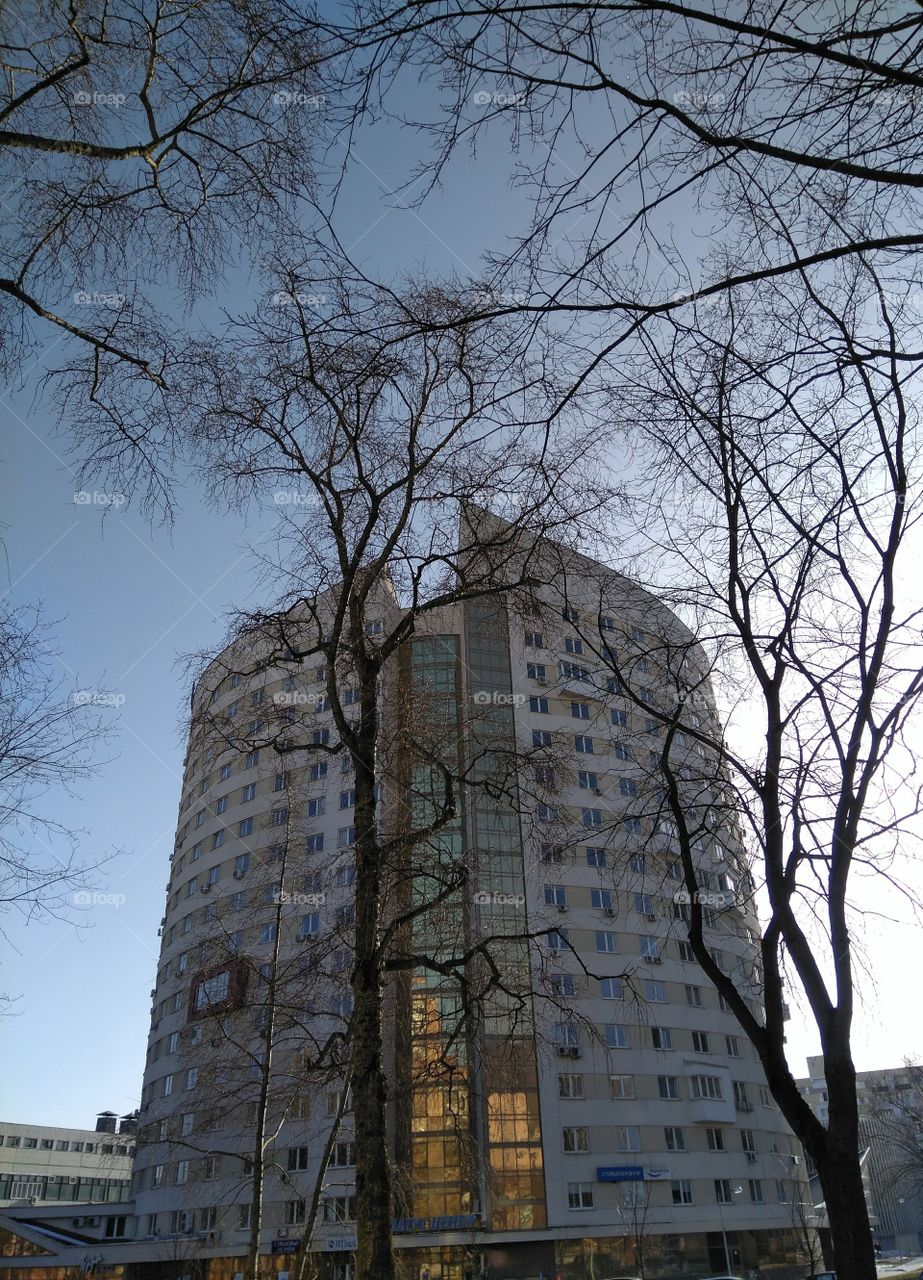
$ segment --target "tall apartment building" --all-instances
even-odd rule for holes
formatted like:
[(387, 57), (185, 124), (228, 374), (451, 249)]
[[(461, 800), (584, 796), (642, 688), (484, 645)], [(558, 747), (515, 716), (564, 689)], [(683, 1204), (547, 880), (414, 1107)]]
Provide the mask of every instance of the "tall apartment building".
[[(919, 1070), (899, 1067), (857, 1073), (857, 1094), (859, 1109), (860, 1139), (865, 1148), (862, 1169), (870, 1220), (875, 1237), (883, 1252), (898, 1250), (915, 1253), (923, 1247), (923, 1197), (920, 1193), (919, 1174), (910, 1170), (923, 1168), (923, 1130), (918, 1130), (923, 1098)], [(807, 1058), (808, 1077), (798, 1081), (799, 1090), (822, 1122), (828, 1123), (827, 1091), (822, 1056), (811, 1056)], [(906, 1098), (910, 1113), (903, 1119), (901, 1103)]]
[[(571, 1280), (634, 1273), (642, 1254), (647, 1277), (793, 1264), (801, 1257), (797, 1207), (807, 1200), (797, 1146), (773, 1103), (754, 1052), (692, 956), (687, 938), (688, 902), (658, 772), (663, 726), (627, 694), (626, 680), (648, 705), (687, 696), (702, 724), (718, 723), (692, 638), (656, 598), (595, 563), (548, 546), (548, 586), (460, 604), (429, 615), (390, 660), (381, 682), (380, 835), (398, 835), (442, 815), (430, 840), (388, 871), (386, 909), (404, 919), (394, 944), (434, 962), (399, 969), (386, 991), (391, 1099), (388, 1121), (398, 1199), (395, 1240), (407, 1276), (437, 1280), (485, 1276)], [(170, 870), (144, 1083), (135, 1185), (138, 1254), (152, 1260), (137, 1275), (185, 1275), (191, 1258), (210, 1260), (210, 1275), (237, 1275), (259, 1210), (261, 1251), (289, 1274), (302, 1247), (321, 1252), (327, 1277), (348, 1278), (354, 1237), (354, 1143), (341, 1046), (350, 1013), (354, 819), (352, 761), (327, 749), (337, 744), (323, 668), (279, 661), (263, 634), (231, 645), (206, 671), (195, 689), (177, 839)], [(712, 824), (696, 840), (700, 886), (713, 897), (704, 917), (712, 953), (760, 1005), (752, 884), (733, 812), (721, 809), (721, 780), (693, 741), (676, 740), (681, 775)], [(473, 1009), (447, 960), (486, 938), (499, 976), (485, 983), (481, 960), (470, 965), (483, 997)], [(401, 615), (395, 594), (383, 590), (378, 613), (364, 620), (371, 642)], [(280, 734), (303, 745), (280, 756), (273, 746)], [(303, 1240), (317, 1189), (317, 1223)], [(459, 787), (450, 807), (443, 804), (449, 779)]]

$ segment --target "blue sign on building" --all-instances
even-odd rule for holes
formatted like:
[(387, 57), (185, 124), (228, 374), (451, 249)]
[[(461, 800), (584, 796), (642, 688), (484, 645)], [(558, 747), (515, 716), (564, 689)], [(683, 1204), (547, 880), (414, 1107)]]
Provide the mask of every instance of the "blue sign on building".
[(636, 1166), (610, 1166), (597, 1168), (596, 1173), (597, 1181), (604, 1182), (637, 1181), (644, 1181), (644, 1167)]

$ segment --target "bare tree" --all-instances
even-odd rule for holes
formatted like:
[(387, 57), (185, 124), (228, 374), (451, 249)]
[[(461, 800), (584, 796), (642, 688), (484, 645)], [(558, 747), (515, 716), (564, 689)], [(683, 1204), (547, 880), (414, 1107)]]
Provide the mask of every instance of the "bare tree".
[[(330, 31), (343, 52), (331, 64), (335, 108), (353, 128), (383, 112), (414, 120), (433, 152), (415, 157), (413, 196), (424, 200), (457, 154), (503, 131), (515, 166), (512, 176), (534, 196), (534, 213), (527, 228), (513, 228), (511, 249), (494, 246), (479, 299), (483, 312), (578, 313), (608, 352), (620, 349), (649, 317), (750, 282), (880, 249), (899, 255), (905, 273), (918, 277), (917, 193), (922, 182), (916, 123), (921, 87), (917, 62), (923, 25), (915, 5), (866, 0), (843, 13), (820, 16), (808, 0), (781, 7), (753, 0), (730, 11), (714, 5), (654, 0), (646, 3), (526, 4), (513, 0), (497, 5), (369, 3), (358, 0), (348, 21)], [(720, 249), (710, 264), (695, 263), (674, 230), (691, 224), (699, 242)], [(401, 94), (402, 73), (419, 74), (433, 89), (409, 106)], [(735, 220), (742, 208), (759, 215), (759, 238)]]
[[(630, 403), (630, 422), (643, 424), (637, 456), (638, 522), (623, 540), (628, 562), (689, 620), (690, 632), (639, 636), (637, 645), (614, 649), (601, 629), (586, 637), (647, 720), (653, 737), (638, 801), (674, 846), (684, 882), (675, 909), (692, 953), (757, 1050), (776, 1102), (817, 1167), (828, 1212), (838, 1273), (851, 1278), (875, 1274), (859, 1159), (860, 1135), (850, 1034), (854, 1005), (856, 877), (880, 876), (904, 893), (894, 858), (899, 838), (906, 846), (919, 805), (908, 736), (923, 678), (915, 646), (921, 606), (908, 563), (915, 547), (918, 424), (901, 363), (890, 295), (873, 271), (861, 265), (833, 281), (804, 276), (799, 287), (737, 297), (708, 322), (670, 327), (646, 343), (643, 359), (613, 371), (602, 403)], [(810, 1011), (820, 1037), (829, 1097), (829, 1124), (823, 1124), (801, 1097), (785, 1050), (786, 982)], [(731, 967), (709, 942), (718, 918), (760, 939), (760, 964)], [(758, 925), (751, 871), (720, 833), (736, 829), (751, 858), (766, 915)], [(730, 716), (726, 732), (707, 710), (714, 688)], [(715, 849), (725, 866), (718, 881), (702, 872), (703, 856)]]
[(80, 905), (79, 894), (89, 894), (94, 872), (103, 863), (79, 857), (79, 834), (49, 813), (42, 801), (49, 791), (71, 792), (76, 783), (91, 776), (102, 764), (97, 751), (111, 731), (108, 708), (117, 704), (116, 697), (101, 688), (73, 689), (53, 671), (56, 654), (49, 630), (36, 608), (6, 606), (0, 615), (0, 911), (15, 910), (29, 918), (59, 913)]
[[(244, 627), (262, 640), (269, 663), (319, 671), (332, 726), (306, 739), (296, 724), (280, 728), (275, 748), (286, 755), (309, 749), (317, 759), (347, 757), (354, 769), (355, 940), (352, 961), (351, 1071), (357, 1154), (358, 1276), (386, 1280), (395, 1273), (390, 1231), (395, 1202), (384, 1120), (388, 1103), (383, 1032), (387, 975), (431, 974), (434, 1000), (442, 982), (462, 1003), (459, 1016), (443, 1028), (432, 1070), (445, 1071), (448, 1094), (463, 1081), (452, 1061), (469, 1022), (462, 979), (474, 985), (477, 1002), (521, 1003), (529, 983), (527, 938), (523, 927), (497, 930), (500, 947), (522, 949), (513, 980), (493, 955), (490, 934), (467, 943), (462, 932), (435, 955), (425, 932), (426, 917), (457, 900), (464, 920), (470, 900), (469, 872), (442, 837), (457, 819), (460, 785), (487, 788), (507, 721), (489, 714), (474, 766), (462, 773), (446, 752), (447, 725), (440, 720), (440, 704), (424, 686), (404, 708), (393, 690), (396, 656), (413, 641), (427, 645), (427, 618), (460, 602), (488, 601), (529, 580), (532, 566), (520, 533), (531, 525), (569, 535), (577, 511), (598, 511), (603, 491), (591, 477), (594, 439), (565, 418), (550, 427), (542, 413), (549, 389), (550, 365), (505, 362), (503, 337), (468, 327), (462, 336), (442, 331), (441, 321), (462, 307), (450, 294), (418, 286), (402, 294), (370, 286), (336, 258), (323, 278), (296, 271), (279, 282), (291, 305), (256, 314), (231, 332), (229, 344), (198, 357), (207, 373), (193, 390), (203, 442), (213, 453), (216, 481), (235, 497), (274, 493), (296, 513), (284, 536), (285, 610), (275, 615), (248, 615)], [(486, 527), (472, 504), (493, 500), (513, 516), (509, 522)], [(400, 736), (403, 758), (395, 764), (387, 744)], [(420, 337), (420, 317), (431, 317), (435, 335)], [(457, 511), (467, 503), (469, 514), (458, 535)], [(499, 770), (499, 803), (509, 769)]]
[[(49, 3), (4, 5), (0, 23), (0, 154), (4, 188), (19, 214), (0, 258), (0, 359), (9, 376), (38, 341), (50, 339), (49, 351), (63, 343), (61, 404), (91, 466), (126, 493), (137, 479), (150, 500), (168, 505), (169, 464), (177, 441), (165, 393), (184, 357), (176, 313), (210, 291), (241, 244), (253, 246), (255, 256), (289, 225), (309, 168), (308, 151), (324, 106), (310, 70), (319, 53), (310, 19), (284, 0), (209, 4), (133, 0), (114, 6), (101, 3), (62, 5)], [(165, 286), (172, 286), (176, 307), (163, 302)]]

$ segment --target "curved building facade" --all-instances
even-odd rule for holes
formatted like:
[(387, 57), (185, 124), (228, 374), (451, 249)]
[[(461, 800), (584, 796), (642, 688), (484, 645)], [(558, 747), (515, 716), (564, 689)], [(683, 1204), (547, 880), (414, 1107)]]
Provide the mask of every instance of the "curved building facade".
[[(704, 1276), (752, 1267), (790, 1269), (801, 1257), (798, 1208), (807, 1198), (799, 1149), (769, 1095), (755, 1052), (693, 957), (688, 939), (689, 899), (663, 783), (665, 758), (687, 797), (708, 947), (758, 1013), (761, 989), (752, 880), (726, 789), (702, 737), (719, 731), (701, 657), (690, 635), (656, 599), (591, 560), (567, 555), (531, 593), (495, 596), (433, 613), (391, 660), (382, 682), (381, 823), (386, 836), (429, 821), (445, 774), (460, 780), (458, 809), (395, 875), (388, 910), (406, 915), (399, 945), (442, 959), (485, 942), (499, 980), (477, 976), (475, 1009), (459, 982), (424, 964), (397, 975), (388, 988), (390, 1119), (397, 1196), (395, 1238), (406, 1274), (420, 1280), (594, 1278), (626, 1274)], [(325, 671), (312, 662), (286, 663), (263, 634), (225, 650), (196, 686), (177, 837), (163, 917), (134, 1181), (138, 1228), (160, 1273), (181, 1275), (198, 1259), (215, 1275), (237, 1275), (256, 1228), (267, 1267), (297, 1275), (305, 1251), (320, 1254), (323, 1275), (350, 1276), (355, 1150), (344, 1061), (349, 1026), (354, 825), (351, 762), (337, 752)], [(400, 605), (384, 591), (368, 635), (390, 628)], [(669, 727), (678, 705), (688, 732)], [(349, 706), (349, 675), (338, 676)]]

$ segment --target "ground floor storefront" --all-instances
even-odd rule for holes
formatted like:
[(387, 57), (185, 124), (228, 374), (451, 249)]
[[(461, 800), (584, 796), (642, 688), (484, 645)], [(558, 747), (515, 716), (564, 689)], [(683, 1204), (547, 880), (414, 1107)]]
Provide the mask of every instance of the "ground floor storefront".
[[(462, 1244), (427, 1245), (422, 1242), (397, 1248), (401, 1280), (609, 1280), (614, 1276), (642, 1277), (646, 1280), (698, 1280), (702, 1277), (730, 1274), (745, 1277), (758, 1270), (760, 1280), (798, 1280), (813, 1269), (804, 1237), (797, 1231), (781, 1228), (760, 1230), (736, 1230), (606, 1237), (527, 1239), (492, 1242), (485, 1237)], [(104, 1254), (86, 1256), (81, 1266), (62, 1266), (51, 1257), (22, 1258), (16, 1266), (0, 1266), (0, 1280), (187, 1280), (243, 1280), (243, 1257), (207, 1257), (190, 1253), (181, 1256), (160, 1245), (161, 1256), (112, 1266), (103, 1260)], [(311, 1254), (305, 1267), (300, 1253), (265, 1257), (262, 1269), (267, 1280), (354, 1280), (350, 1253), (332, 1252)], [(7, 1250), (10, 1262), (15, 1251)]]

